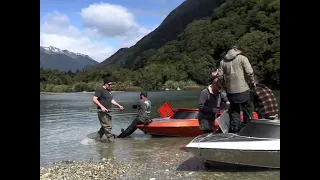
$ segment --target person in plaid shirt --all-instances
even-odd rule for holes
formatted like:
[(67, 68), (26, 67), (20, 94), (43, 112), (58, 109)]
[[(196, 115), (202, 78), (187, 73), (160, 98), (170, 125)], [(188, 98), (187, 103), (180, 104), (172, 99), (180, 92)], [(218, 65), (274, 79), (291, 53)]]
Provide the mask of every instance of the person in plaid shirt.
[(279, 112), (278, 109), (278, 105), (275, 97), (271, 89), (266, 86), (266, 85), (259, 83), (258, 79), (256, 77), (254, 81), (255, 86), (253, 88), (253, 102), (255, 107), (255, 111), (257, 112), (259, 120), (260, 119), (273, 119), (277, 118)]

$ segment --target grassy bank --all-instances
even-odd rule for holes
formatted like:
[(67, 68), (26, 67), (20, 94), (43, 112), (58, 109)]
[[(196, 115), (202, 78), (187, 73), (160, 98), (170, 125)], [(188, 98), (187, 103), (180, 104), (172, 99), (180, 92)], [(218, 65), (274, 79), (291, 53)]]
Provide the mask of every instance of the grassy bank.
[[(147, 90), (186, 90), (190, 91), (195, 90), (199, 90), (203, 89), (204, 86), (199, 85), (192, 81), (179, 81), (181, 82), (174, 81), (170, 81), (170, 80), (163, 84), (160, 84), (152, 89), (150, 88), (148, 89), (137, 86), (135, 86), (132, 82), (128, 81), (124, 82), (119, 82), (111, 89), (114, 91), (140, 91), (144, 89)], [(40, 92), (51, 93), (61, 93), (82, 92), (94, 92), (96, 88), (102, 86), (101, 82), (75, 82), (71, 84), (54, 84), (40, 83)]]

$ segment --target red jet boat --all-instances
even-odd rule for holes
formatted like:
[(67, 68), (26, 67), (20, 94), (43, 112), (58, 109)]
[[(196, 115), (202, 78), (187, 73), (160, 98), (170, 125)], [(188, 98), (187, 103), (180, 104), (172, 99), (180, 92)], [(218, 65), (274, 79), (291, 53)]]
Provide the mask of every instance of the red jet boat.
[[(153, 118), (151, 123), (147, 126), (144, 126), (143, 124), (136, 126), (147, 134), (159, 136), (165, 136), (186, 137), (195, 137), (204, 133), (199, 127), (198, 118), (199, 110), (191, 108), (172, 108), (169, 103), (170, 102), (166, 102), (157, 110), (161, 117), (157, 118)], [(214, 124), (215, 125), (214, 130), (215, 133), (219, 132), (219, 125), (217, 119), (215, 119)], [(219, 111), (217, 117), (219, 117), (224, 111)], [(257, 115), (254, 111), (254, 119), (258, 119)], [(243, 117), (241, 114), (241, 121), (243, 121)]]

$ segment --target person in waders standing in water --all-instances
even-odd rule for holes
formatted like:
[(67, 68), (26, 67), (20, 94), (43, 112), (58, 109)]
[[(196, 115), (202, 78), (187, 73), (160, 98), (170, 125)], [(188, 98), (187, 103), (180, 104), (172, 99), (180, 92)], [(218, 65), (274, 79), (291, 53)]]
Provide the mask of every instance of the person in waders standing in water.
[(241, 54), (242, 52), (235, 47), (233, 48), (229, 50), (222, 60), (220, 61), (220, 65), (216, 72), (212, 73), (213, 76), (215, 73), (217, 78), (222, 81), (222, 83), (225, 87), (227, 93), (227, 97), (230, 102), (229, 114), (230, 118), (230, 125), (229, 132), (234, 133), (239, 132), (242, 126), (240, 119), (240, 112), (242, 109), (244, 122), (246, 125), (251, 118), (251, 108), (250, 93), (250, 89), (252, 90), (254, 86), (254, 72), (252, 67), (247, 57)]
[(122, 129), (121, 130), (122, 132), (119, 136), (118, 134), (118, 138), (124, 138), (131, 135), (137, 128), (137, 125), (142, 124), (143, 124), (147, 125), (150, 121), (151, 107), (151, 102), (147, 99), (148, 95), (146, 91), (142, 91), (140, 94), (140, 100), (134, 105), (133, 106), (134, 109), (137, 109), (137, 115), (135, 119), (133, 121), (127, 128), (126, 130)]
[(108, 77), (104, 79), (104, 81), (103, 86), (96, 89), (94, 96), (92, 100), (97, 105), (98, 113), (98, 118), (100, 122), (101, 126), (100, 130), (98, 131), (98, 135), (96, 139), (100, 141), (104, 134), (109, 142), (111, 137), (115, 138), (115, 134), (111, 133), (112, 127), (112, 118), (110, 114), (109, 113), (112, 106), (113, 105), (114, 105), (120, 108), (120, 110), (121, 110), (125, 109), (113, 99), (113, 96), (111, 92), (111, 86), (114, 85), (114, 80), (110, 77)]

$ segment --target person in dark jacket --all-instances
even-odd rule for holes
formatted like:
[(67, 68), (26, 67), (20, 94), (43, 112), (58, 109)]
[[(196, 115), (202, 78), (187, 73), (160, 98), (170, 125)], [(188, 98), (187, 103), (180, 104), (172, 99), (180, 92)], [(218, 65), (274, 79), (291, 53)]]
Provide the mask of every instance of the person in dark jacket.
[(253, 94), (253, 102), (255, 107), (255, 111), (257, 112), (259, 120), (260, 119), (273, 119), (277, 118), (279, 112), (278, 107), (278, 105), (275, 96), (270, 88), (269, 89), (266, 85), (259, 83), (259, 81), (257, 77), (256, 76), (254, 82), (255, 84)]
[(208, 133), (213, 132), (213, 124), (216, 117), (216, 114), (222, 102), (229, 104), (227, 97), (222, 95), (220, 91), (221, 87), (220, 81), (218, 79), (214, 79), (211, 85), (210, 85), (201, 92), (200, 97), (198, 108), (199, 108), (199, 115), (198, 119), (199, 123), (199, 127), (204, 133)]
[(140, 94), (140, 100), (134, 105), (133, 106), (134, 109), (137, 109), (137, 115), (135, 119), (133, 121), (127, 128), (126, 130), (122, 129), (121, 130), (122, 132), (119, 136), (118, 134), (118, 138), (123, 138), (129, 136), (137, 129), (137, 125), (142, 124), (147, 124), (150, 122), (151, 106), (151, 102), (147, 99), (147, 95), (148, 96), (146, 91), (142, 91)]

